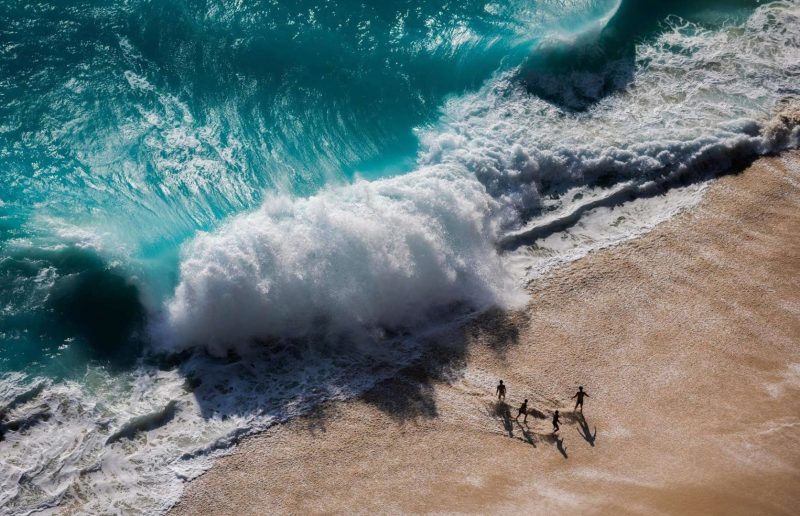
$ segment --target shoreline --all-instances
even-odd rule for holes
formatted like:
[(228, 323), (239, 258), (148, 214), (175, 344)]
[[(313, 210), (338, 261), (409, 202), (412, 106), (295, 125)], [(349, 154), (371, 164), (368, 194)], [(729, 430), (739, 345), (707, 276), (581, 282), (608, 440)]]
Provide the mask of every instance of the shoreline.
[[(529, 306), (516, 312), (492, 312), (436, 338), (425, 361), (354, 400), (324, 404), (311, 415), (294, 419), (243, 441), (230, 455), (219, 459), (208, 472), (189, 483), (172, 514), (336, 512), (549, 512), (566, 509), (584, 513), (789, 514), (800, 502), (800, 240), (800, 151), (758, 159), (743, 172), (714, 180), (699, 204), (641, 236), (558, 267), (529, 285)], [(589, 392), (584, 420), (574, 415), (569, 398), (580, 383)], [(547, 419), (529, 416), (527, 427), (512, 420), (523, 397)], [(511, 419), (492, 397), (498, 377), (507, 383)], [(563, 412), (561, 438), (551, 436), (549, 414), (557, 408)]]

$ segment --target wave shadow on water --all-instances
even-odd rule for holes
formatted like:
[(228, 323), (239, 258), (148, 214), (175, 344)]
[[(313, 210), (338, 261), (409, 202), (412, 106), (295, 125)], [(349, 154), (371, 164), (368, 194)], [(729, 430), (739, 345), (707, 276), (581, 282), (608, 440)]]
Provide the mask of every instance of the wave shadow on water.
[(636, 45), (650, 36), (667, 15), (680, 17), (691, 16), (699, 12), (722, 7), (728, 8), (757, 6), (758, 2), (751, 0), (720, 0), (704, 3), (701, 10), (696, 3), (687, 0), (646, 2), (623, 0), (617, 11), (605, 26), (596, 34), (580, 34), (565, 40), (544, 40), (519, 70), (518, 79), (530, 94), (535, 95), (567, 112), (580, 112), (588, 109), (606, 97), (624, 90), (633, 84), (636, 70)]
[[(331, 415), (330, 411), (313, 409), (326, 400), (347, 399), (355, 396), (399, 422), (439, 417), (433, 384), (453, 380), (465, 366), (468, 347), (477, 337), (499, 356), (518, 342), (518, 333), (504, 331), (509, 325), (507, 316), (496, 310), (478, 313), (461, 306), (457, 322), (432, 329), (420, 336), (405, 335), (376, 344), (375, 348), (353, 347), (305, 340), (288, 343), (272, 343), (270, 348), (254, 354), (217, 359), (195, 354), (178, 366), (204, 418), (240, 418), (255, 414), (269, 417), (278, 422), (297, 414), (308, 414), (315, 427), (324, 427), (324, 420)], [(474, 319), (475, 324), (461, 324)]]
[(82, 374), (87, 362), (101, 363), (113, 370), (126, 369), (133, 366), (144, 350), (143, 332), (146, 316), (138, 288), (127, 276), (90, 249), (70, 246), (52, 249), (29, 248), (9, 251), (0, 262), (0, 298), (7, 307), (0, 325), (0, 332), (9, 344), (3, 348), (2, 367), (7, 371), (37, 363), (57, 377)]

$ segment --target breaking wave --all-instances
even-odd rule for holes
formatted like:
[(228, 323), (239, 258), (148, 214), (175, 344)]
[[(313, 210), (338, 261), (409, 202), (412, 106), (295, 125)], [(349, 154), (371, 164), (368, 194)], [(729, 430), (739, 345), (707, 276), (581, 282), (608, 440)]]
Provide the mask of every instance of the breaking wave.
[[(502, 74), (477, 93), (453, 99), (444, 107), (440, 123), (420, 132), (421, 146), (417, 171), (398, 177), (331, 188), (308, 198), (269, 197), (258, 211), (237, 217), (214, 232), (198, 236), (184, 251), (180, 280), (157, 339), (179, 349), (196, 343), (216, 354), (246, 350), (255, 340), (303, 336), (345, 338), (383, 330), (402, 331), (430, 322), (452, 303), (469, 303), (473, 308), (512, 304), (521, 297), (504, 266), (500, 248), (512, 249), (543, 236), (542, 226), (562, 229), (591, 209), (705, 179), (752, 158), (798, 145), (796, 121), (785, 118), (781, 131), (772, 130), (786, 95), (794, 91), (800, 72), (796, 47), (798, 4), (776, 3), (758, 9), (744, 24), (712, 29), (675, 17), (667, 18), (658, 36), (637, 46), (629, 86), (596, 99), (594, 104), (578, 112), (566, 111), (559, 104), (530, 95), (520, 76), (524, 67)], [(592, 75), (576, 74), (577, 81), (591, 81)]]

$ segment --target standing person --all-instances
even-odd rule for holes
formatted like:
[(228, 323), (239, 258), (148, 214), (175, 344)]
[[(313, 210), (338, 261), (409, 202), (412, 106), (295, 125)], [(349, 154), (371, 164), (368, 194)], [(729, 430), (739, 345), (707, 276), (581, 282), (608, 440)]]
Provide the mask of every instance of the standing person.
[(584, 397), (589, 397), (589, 395), (584, 392), (582, 386), (579, 386), (579, 390), (578, 391), (571, 399), (573, 399), (577, 398), (574, 411), (575, 410), (580, 406), (581, 412), (582, 412), (583, 407)]
[(525, 399), (521, 406), (520, 406), (518, 410), (518, 414), (515, 419), (518, 420), (519, 416), (524, 414), (524, 418), (523, 422), (526, 423), (527, 421), (528, 410), (527, 409), (528, 399)]
[(506, 392), (506, 387), (503, 382), (503, 380), (499, 380), (499, 383), (496, 389), (497, 397), (498, 395), (498, 400), (502, 400), (503, 401), (505, 400)]
[(556, 410), (554, 414), (552, 419), (553, 429), (553, 433), (555, 433), (559, 431), (559, 415), (560, 415), (558, 410)]

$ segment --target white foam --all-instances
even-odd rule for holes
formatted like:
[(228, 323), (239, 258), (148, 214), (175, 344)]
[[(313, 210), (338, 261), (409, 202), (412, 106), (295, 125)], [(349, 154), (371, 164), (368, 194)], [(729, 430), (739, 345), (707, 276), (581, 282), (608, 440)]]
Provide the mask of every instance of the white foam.
[[(166, 512), (179, 498), (184, 482), (204, 472), (218, 456), (228, 453), (236, 442), (245, 436), (304, 413), (323, 401), (354, 397), (417, 357), (413, 341), (395, 341), (382, 357), (365, 356), (356, 352), (331, 354), (320, 348), (275, 352), (232, 363), (195, 356), (178, 370), (162, 371), (144, 366), (123, 375), (91, 366), (81, 382), (43, 380), (16, 373), (0, 376), (0, 408), (13, 405), (3, 421), (34, 421), (20, 429), (7, 432), (0, 444), (3, 454), (3, 466), (0, 470), (0, 507), (13, 514), (58, 513), (61, 506), (78, 506), (83, 514), (156, 514)], [(202, 382), (191, 392), (184, 387), (187, 376)], [(174, 412), (169, 419), (159, 415)]]
[(435, 166), (398, 178), (373, 182), (360, 181), (347, 187), (334, 188), (306, 200), (272, 196), (259, 211), (237, 218), (217, 232), (201, 235), (187, 248), (181, 267), (181, 283), (169, 305), (166, 323), (160, 327), (157, 340), (180, 348), (197, 343), (218, 355), (229, 349), (245, 350), (253, 338), (317, 336), (345, 337), (356, 340), (383, 328), (398, 330), (421, 325), (429, 319), (429, 312), (464, 300), (478, 307), (495, 304), (508, 305), (518, 296), (493, 246), (498, 231), (493, 218), (494, 202), (479, 182), (458, 167)]
[(707, 184), (701, 183), (672, 190), (668, 195), (649, 198), (640, 198), (612, 208), (602, 207), (589, 211), (572, 227), (538, 240), (533, 246), (524, 246), (506, 254), (505, 259), (508, 266), (514, 270), (517, 277), (524, 278), (524, 283), (529, 283), (562, 264), (579, 259), (596, 250), (610, 247), (642, 235), (681, 212), (694, 206), (701, 200)]

